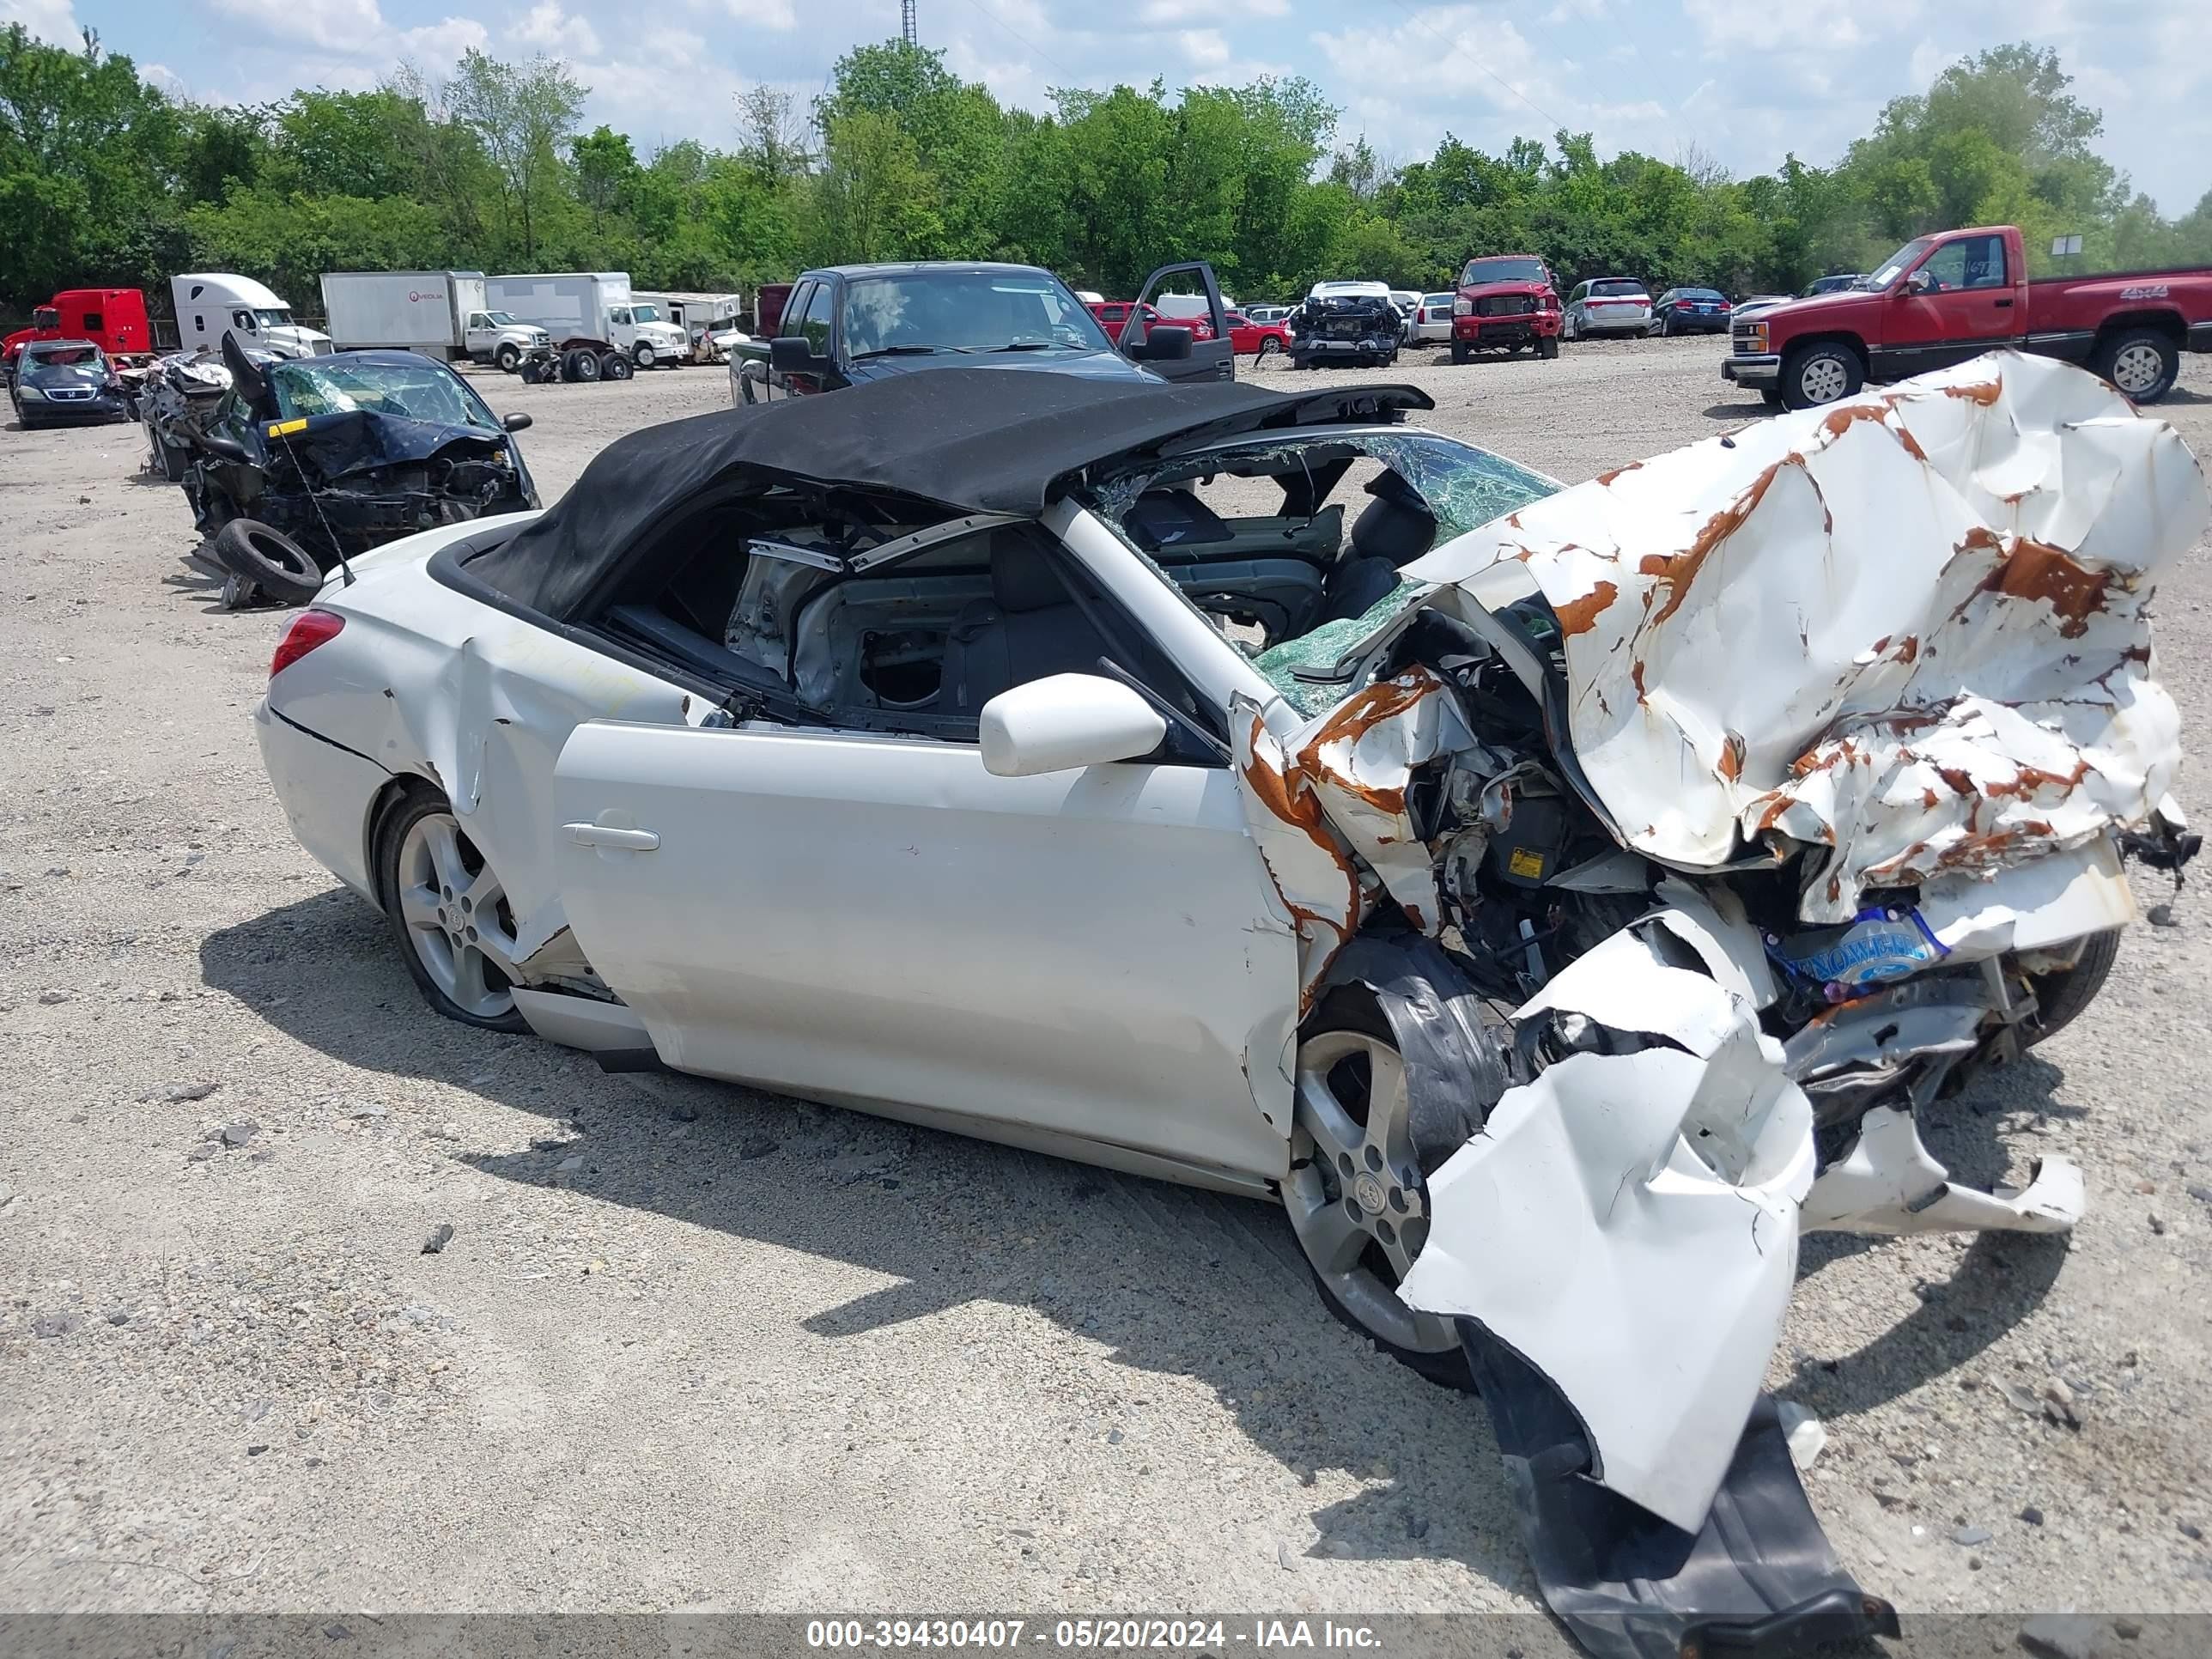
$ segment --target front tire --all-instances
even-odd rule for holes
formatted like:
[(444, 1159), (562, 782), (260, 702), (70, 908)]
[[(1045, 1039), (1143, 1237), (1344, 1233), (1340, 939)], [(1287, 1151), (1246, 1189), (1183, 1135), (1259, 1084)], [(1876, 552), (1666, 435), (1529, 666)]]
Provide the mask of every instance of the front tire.
[(1469, 361), (1469, 353), (1466, 343), (1455, 339), (1450, 344), (1450, 361), (1454, 365), (1465, 366)]
[(1281, 1194), (1324, 1303), (1336, 1317), (1401, 1363), (1439, 1385), (1471, 1391), (1473, 1384), (1464, 1352), (1450, 1321), (1408, 1309), (1395, 1292), (1429, 1233), (1425, 1180), (1412, 1148), (1404, 1068), (1387, 1021), (1372, 993), (1353, 986), (1327, 995), (1301, 1034), (1296, 1067), (1291, 1170)]
[(494, 361), (495, 366), (502, 374), (514, 374), (520, 362), (522, 354), (519, 346), (510, 342), (501, 345), (495, 351)]
[(512, 997), (514, 922), (498, 877), (459, 824), (445, 797), (426, 787), (403, 796), (380, 821), (376, 836), (376, 870), (379, 899), (399, 940), (407, 969), (432, 1009), (449, 1019), (498, 1031), (520, 1032), (528, 1029)]
[(1864, 386), (1864, 368), (1856, 353), (1846, 345), (1831, 342), (1813, 344), (1793, 353), (1782, 367), (1781, 393), (1789, 408), (1796, 410), (1823, 406), (1856, 394)]
[(2136, 404), (2156, 403), (2169, 392), (2179, 377), (2180, 356), (2171, 337), (2155, 329), (2133, 329), (2115, 334), (2100, 346), (2093, 359), (2096, 372)]
[(1557, 336), (1539, 337), (1537, 343), (1537, 355), (1540, 359), (1548, 361), (1556, 359), (1559, 354), (1559, 341)]
[(2036, 994), (2038, 1006), (2037, 1030), (2028, 1046), (2034, 1046), (2051, 1037), (2085, 1011), (2102, 988), (2115, 963), (2123, 930), (2111, 929), (2090, 936), (2074, 966), (2047, 974), (2029, 976)]
[(635, 344), (631, 356), (637, 369), (645, 370), (652, 368), (658, 361), (655, 349), (648, 342), (640, 341)]

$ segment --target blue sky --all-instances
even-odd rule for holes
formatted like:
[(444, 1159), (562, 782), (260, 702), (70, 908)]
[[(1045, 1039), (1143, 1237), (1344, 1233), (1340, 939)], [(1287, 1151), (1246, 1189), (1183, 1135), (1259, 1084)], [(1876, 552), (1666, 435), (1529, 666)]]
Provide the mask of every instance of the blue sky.
[[(1672, 160), (1698, 154), (1740, 174), (1769, 170), (1790, 149), (1811, 162), (1831, 162), (1892, 95), (1920, 88), (1955, 57), (2021, 37), (2060, 48), (2080, 95), (2106, 112), (2105, 154), (2172, 215), (2186, 211), (2212, 183), (2212, 65), (2203, 0), (1823, 0), (1802, 24), (1773, 0), (1486, 0), (1462, 5), (1367, 0), (919, 0), (921, 40), (1008, 101), (1041, 108), (1052, 85), (1243, 81), (1261, 72), (1308, 75), (1343, 109), (1340, 137), (1364, 135), (1386, 157), (1417, 158), (1446, 131), (1493, 150), (1518, 133), (1546, 137), (1558, 126), (1595, 131), (1602, 153), (1633, 147)], [(811, 96), (842, 51), (896, 32), (897, 0), (3, 0), (0, 15), (62, 40), (86, 24), (167, 85), (202, 99), (258, 100), (305, 84), (363, 88), (405, 58), (435, 74), (471, 45), (511, 57), (541, 50), (568, 58), (592, 91), (589, 114), (630, 132), (642, 148), (686, 137), (731, 143), (733, 94), (763, 81)]]

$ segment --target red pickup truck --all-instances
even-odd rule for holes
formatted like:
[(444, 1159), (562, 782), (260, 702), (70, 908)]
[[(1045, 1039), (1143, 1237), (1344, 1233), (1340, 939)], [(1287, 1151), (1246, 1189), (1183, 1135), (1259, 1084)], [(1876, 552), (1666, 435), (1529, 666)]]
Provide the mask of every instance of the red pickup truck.
[(1475, 349), (1504, 349), (1510, 355), (1532, 345), (1540, 358), (1558, 356), (1563, 313), (1557, 286), (1549, 267), (1534, 254), (1506, 254), (1471, 258), (1461, 271), (1453, 311), (1450, 356), (1454, 364), (1465, 364)]
[(1808, 408), (1854, 394), (1867, 382), (1889, 382), (1966, 360), (1989, 349), (2010, 346), (2088, 365), (2137, 404), (2156, 402), (2176, 384), (2182, 350), (2212, 351), (2212, 268), (2028, 279), (2021, 233), (2014, 227), (1979, 227), (1916, 238), (1848, 289), (1774, 307), (1735, 322), (1723, 379), (1759, 391), (1769, 404)]
[(23, 345), (33, 340), (81, 339), (101, 347), (112, 363), (122, 368), (151, 351), (151, 337), (144, 295), (137, 289), (82, 289), (59, 292), (46, 305), (33, 308), (32, 327), (9, 333), (0, 343), (0, 372), (11, 377)]

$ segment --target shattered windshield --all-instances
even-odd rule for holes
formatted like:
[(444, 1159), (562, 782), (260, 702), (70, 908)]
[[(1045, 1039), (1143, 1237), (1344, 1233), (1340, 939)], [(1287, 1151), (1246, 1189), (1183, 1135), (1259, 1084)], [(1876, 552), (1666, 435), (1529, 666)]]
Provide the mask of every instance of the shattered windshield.
[(268, 376), (281, 415), (287, 419), (355, 411), (388, 415), (449, 425), (466, 425), (494, 432), (501, 430), (489, 411), (457, 378), (431, 364), (375, 363), (347, 357), (320, 357), (273, 365)]
[(33, 376), (41, 369), (67, 369), (104, 372), (105, 363), (99, 347), (88, 344), (36, 349), (25, 352), (26, 376)]
[(1428, 432), (1373, 426), (1237, 440), (1102, 483), (1096, 499), (1102, 517), (1243, 651), (1295, 708), (1314, 715), (1356, 690), (1346, 682), (1320, 683), (1298, 675), (1324, 675), (1427, 591), (1397, 573), (1433, 548), (1561, 489), (1559, 482), (1487, 451)]

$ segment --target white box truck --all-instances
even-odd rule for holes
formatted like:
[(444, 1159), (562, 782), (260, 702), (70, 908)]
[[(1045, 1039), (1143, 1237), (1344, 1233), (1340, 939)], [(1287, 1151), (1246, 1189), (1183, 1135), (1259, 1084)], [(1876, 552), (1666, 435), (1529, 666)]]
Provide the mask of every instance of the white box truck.
[(547, 331), (562, 356), (593, 347), (618, 350), (641, 368), (683, 362), (690, 349), (683, 331), (668, 323), (653, 303), (635, 300), (627, 272), (504, 274), (486, 279), (488, 304)]
[(663, 291), (634, 295), (634, 304), (653, 306), (661, 318), (674, 325), (684, 337), (686, 349), (693, 362), (726, 363), (729, 342), (748, 337), (738, 328), (738, 319), (745, 310), (742, 294)]
[(374, 347), (407, 349), (449, 360), (465, 357), (512, 372), (529, 353), (550, 343), (548, 331), (488, 306), (484, 274), (476, 271), (327, 272), (319, 280), (331, 335), (337, 348)]
[(232, 273), (185, 273), (172, 278), (172, 291), (181, 350), (189, 353), (203, 348), (218, 349), (225, 334), (235, 334), (242, 347), (260, 349), (283, 358), (301, 358), (331, 350), (330, 336), (294, 322), (289, 305), (258, 281)]

